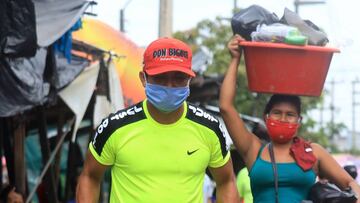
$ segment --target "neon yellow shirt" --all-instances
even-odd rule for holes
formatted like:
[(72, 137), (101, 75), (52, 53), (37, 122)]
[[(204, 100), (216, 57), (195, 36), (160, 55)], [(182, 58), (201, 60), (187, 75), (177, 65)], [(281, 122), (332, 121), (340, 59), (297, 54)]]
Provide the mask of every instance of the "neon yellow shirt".
[(90, 151), (97, 161), (104, 165), (111, 165), (112, 185), (110, 199), (110, 203), (202, 203), (203, 199), (202, 191), (205, 169), (209, 166), (215, 168), (225, 165), (231, 156), (225, 142), (224, 131), (218, 120), (213, 116), (199, 108), (184, 102), (184, 112), (181, 118), (175, 123), (167, 125), (157, 123), (148, 113), (146, 100), (136, 105), (111, 115), (100, 124), (93, 140), (89, 145)]
[(253, 203), (253, 197), (252, 195), (250, 182), (249, 173), (246, 167), (244, 167), (244, 168), (240, 170), (237, 176), (237, 186), (240, 197), (244, 200), (244, 203)]

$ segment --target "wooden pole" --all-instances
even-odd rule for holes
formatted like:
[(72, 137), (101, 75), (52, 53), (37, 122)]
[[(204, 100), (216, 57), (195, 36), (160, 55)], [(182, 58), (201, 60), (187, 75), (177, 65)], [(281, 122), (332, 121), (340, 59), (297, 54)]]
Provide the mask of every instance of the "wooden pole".
[[(48, 161), (50, 156), (50, 152), (49, 141), (47, 137), (47, 127), (45, 111), (43, 106), (38, 107), (39, 123), (39, 131), (41, 150), (43, 163), (44, 167)], [(55, 181), (54, 170), (53, 166), (50, 166), (46, 173), (44, 180), (45, 186), (45, 190), (47, 193), (46, 198), (47, 196), (48, 202), (54, 203), (58, 203)]]
[(15, 124), (14, 133), (14, 146), (13, 150), (14, 156), (14, 164), (15, 182), (15, 186), (18, 192), (25, 196), (26, 192), (26, 177), (25, 156), (24, 148), (25, 138), (25, 123), (23, 117), (20, 115), (14, 117), (13, 122)]
[(4, 146), (4, 154), (6, 158), (6, 163), (8, 174), (9, 182), (11, 185), (15, 185), (14, 165), (14, 157), (12, 140), (13, 136), (13, 130), (11, 129), (11, 125), (10, 118), (4, 118), (3, 121), (3, 129), (4, 135), (3, 139), (4, 143), (3, 148)]
[[(55, 160), (54, 169), (55, 167), (55, 184), (56, 182), (58, 186), (59, 181), (61, 166), (60, 168), (61, 153), (62, 145), (61, 145), (59, 150), (56, 155)], [(62, 113), (60, 113), (57, 122), (57, 134), (56, 143), (58, 143), (62, 138), (64, 123), (64, 114)]]
[(3, 172), (2, 174), (3, 168), (2, 160), (3, 152), (3, 139), (5, 134), (4, 133), (4, 119), (2, 118), (0, 118), (0, 158), (1, 156), (0, 165), (0, 170), (1, 168), (0, 177), (0, 188), (3, 188), (3, 183), (2, 185), (3, 179)]

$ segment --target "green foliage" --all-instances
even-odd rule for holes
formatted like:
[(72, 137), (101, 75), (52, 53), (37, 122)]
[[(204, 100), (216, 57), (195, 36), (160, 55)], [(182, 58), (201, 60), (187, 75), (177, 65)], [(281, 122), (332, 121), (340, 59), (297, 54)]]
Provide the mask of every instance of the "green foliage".
[[(230, 26), (229, 19), (226, 19), (218, 17), (214, 21), (208, 20), (204, 20), (198, 23), (196, 27), (186, 31), (177, 32), (172, 36), (183, 41), (190, 45), (194, 54), (202, 46), (207, 47), (213, 54), (213, 63), (209, 65), (206, 74), (211, 75), (217, 74), (222, 76), (226, 71), (230, 60), (230, 56), (227, 48), (227, 44), (233, 34)], [(316, 121), (311, 118), (307, 113), (311, 110), (317, 108), (322, 101), (324, 97), (302, 97), (302, 114), (303, 120), (299, 135), (300, 134), (307, 139), (320, 144), (327, 148), (331, 148), (336, 152), (336, 147), (330, 145), (327, 135), (339, 134), (341, 130), (345, 128), (344, 124), (336, 124), (332, 125), (328, 124), (327, 128), (316, 129)], [(262, 118), (263, 110), (267, 101), (271, 95), (267, 94), (263, 94), (253, 93), (248, 90), (247, 80), (244, 62), (243, 61), (240, 65), (237, 86), (237, 96), (235, 100), (235, 105), (239, 112), (250, 115)]]
[(230, 56), (226, 47), (228, 40), (232, 37), (232, 32), (228, 22), (223, 20), (217, 17), (215, 21), (205, 20), (202, 21), (197, 24), (197, 27), (184, 32), (175, 32), (174, 37), (184, 41), (188, 43), (191, 47), (194, 53), (198, 50), (200, 46), (204, 46), (208, 48), (213, 52), (214, 56), (213, 63), (208, 68), (208, 73), (222, 73), (222, 74), (226, 71), (227, 65), (230, 60)]
[(330, 143), (325, 131), (324, 128), (322, 128), (318, 130), (313, 130), (315, 126), (316, 122), (316, 121), (310, 118), (302, 120), (302, 124), (299, 133), (301, 136), (310, 141), (313, 142), (317, 143), (327, 148), (330, 146)]
[(356, 149), (352, 148), (352, 149), (348, 151), (349, 153), (357, 156), (360, 156), (360, 149)]

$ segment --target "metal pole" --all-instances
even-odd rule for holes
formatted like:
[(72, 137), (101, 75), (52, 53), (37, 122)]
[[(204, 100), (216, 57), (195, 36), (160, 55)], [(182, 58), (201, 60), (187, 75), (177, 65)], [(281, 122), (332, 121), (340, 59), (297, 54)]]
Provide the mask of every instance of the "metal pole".
[(125, 32), (124, 27), (124, 9), (121, 9), (120, 12), (120, 30), (121, 32)]
[(126, 8), (132, 0), (128, 0), (120, 10), (120, 14), (119, 12), (120, 16), (119, 18), (120, 22), (120, 30), (121, 32), (125, 32), (125, 18), (124, 13)]
[(300, 0), (294, 0), (295, 12), (298, 13), (299, 11), (299, 6), (304, 5), (311, 5), (320, 4), (324, 4), (326, 3), (325, 0), (311, 0), (313, 1), (309, 0), (304, 1)]
[(295, 13), (299, 14), (298, 13), (299, 7), (299, 2), (300, 1), (296, 0), (294, 2), (295, 9)]
[(173, 17), (172, 10), (172, 0), (160, 0), (159, 19), (159, 37), (171, 37), (172, 33), (172, 20), (173, 22), (172, 15)]
[(355, 81), (352, 81), (352, 148), (355, 149), (354, 146), (355, 148), (355, 140), (356, 142), (355, 133), (356, 135), (355, 130), (356, 132), (355, 125)]
[(357, 139), (356, 140), (357, 135), (356, 130), (356, 116), (355, 118), (356, 112), (356, 106), (360, 104), (356, 100), (356, 94), (359, 94), (360, 92), (357, 92), (356, 89), (356, 83), (357, 85), (360, 81), (358, 79), (354, 79), (356, 80), (352, 81), (352, 149), (356, 149)]
[(330, 131), (331, 129), (330, 136), (333, 142), (334, 136), (334, 115), (335, 111), (334, 100), (334, 89), (335, 83), (334, 79), (330, 82), (331, 84), (331, 99), (330, 103), (331, 119), (331, 126)]
[(323, 100), (320, 105), (320, 126), (321, 130), (323, 127), (323, 113), (324, 109)]

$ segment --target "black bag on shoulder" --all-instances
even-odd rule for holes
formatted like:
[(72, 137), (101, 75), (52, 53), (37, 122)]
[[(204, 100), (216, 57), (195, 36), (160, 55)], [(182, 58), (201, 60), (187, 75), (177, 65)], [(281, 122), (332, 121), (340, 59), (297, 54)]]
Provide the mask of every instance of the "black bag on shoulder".
[(356, 203), (357, 199), (355, 195), (351, 190), (352, 189), (341, 191), (343, 190), (341, 190), (335, 186), (329, 183), (324, 183), (318, 182), (313, 185), (311, 189), (310, 188), (309, 199), (311, 200), (315, 203)]

